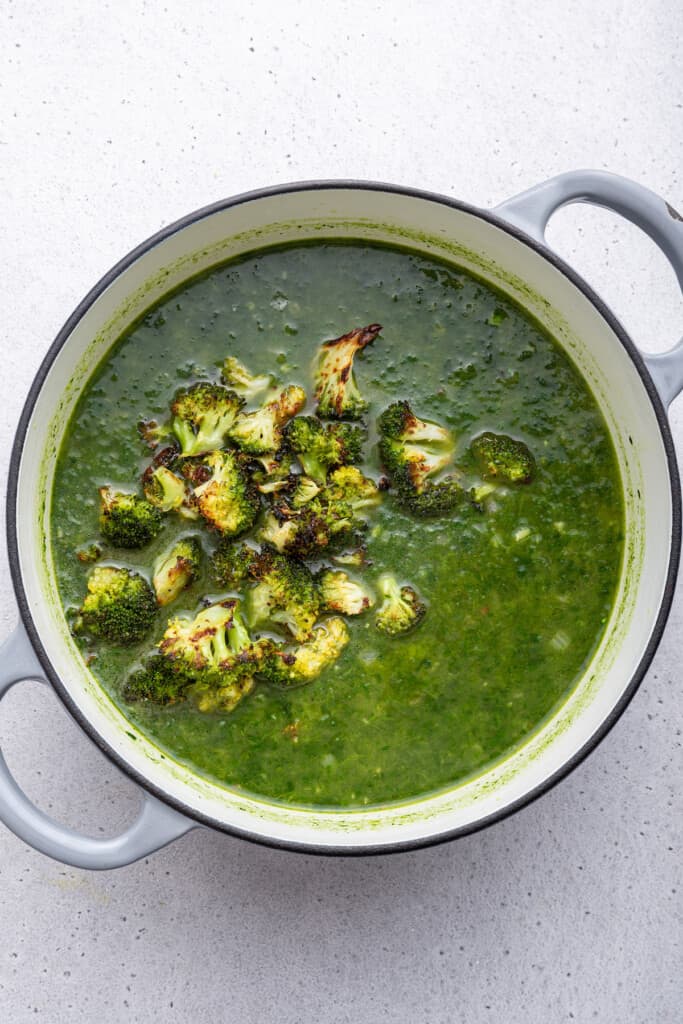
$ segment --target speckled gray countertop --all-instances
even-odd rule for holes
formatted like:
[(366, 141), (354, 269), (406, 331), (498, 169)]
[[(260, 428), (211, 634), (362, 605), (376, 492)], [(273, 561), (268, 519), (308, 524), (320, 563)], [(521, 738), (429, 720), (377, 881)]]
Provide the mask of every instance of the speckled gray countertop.
[[(0, 466), (4, 490), (10, 441), (32, 376), (58, 327), (92, 283), (133, 245), (185, 211), (243, 189), (294, 179), (338, 176), (375, 178), (435, 189), (486, 207), (558, 171), (584, 166), (612, 169), (646, 183), (676, 205), (683, 205), (683, 91), (680, 67), (682, 12), (679, 0), (521, 3), (496, 2), (276, 3), (38, 3), (6, 1), (0, 8), (0, 236), (2, 240), (2, 381)], [(668, 629), (647, 678), (622, 720), (594, 754), (558, 788), (514, 818), (452, 845), (388, 858), (332, 861), (276, 852), (199, 830), (144, 863), (100, 876), (66, 868), (39, 856), (0, 827), (0, 1019), (3, 1024), (188, 1021), (449, 1024), (453, 1022), (669, 1024), (682, 1020), (681, 906), (683, 606), (679, 587)], [(95, 834), (112, 832), (135, 813), (135, 790), (88, 743), (47, 689), (30, 683), (12, 691), (0, 712), (0, 737), (9, 761), (31, 796), (61, 819)], [(644, 349), (666, 348), (681, 335), (683, 304), (664, 258), (637, 231), (603, 211), (574, 207), (554, 219), (549, 238), (604, 295)], [(0, 636), (8, 633), (17, 617), (3, 542), (0, 557)], [(673, 406), (674, 431), (683, 446), (682, 409)]]

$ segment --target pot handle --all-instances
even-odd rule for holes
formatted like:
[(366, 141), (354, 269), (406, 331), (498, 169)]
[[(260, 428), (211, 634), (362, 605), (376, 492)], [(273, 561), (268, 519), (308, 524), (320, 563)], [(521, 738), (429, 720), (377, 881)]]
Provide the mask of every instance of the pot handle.
[[(683, 217), (667, 202), (645, 187), (630, 180), (608, 172), (592, 170), (580, 170), (562, 174), (538, 185), (510, 199), (495, 208), (493, 212), (545, 245), (545, 230), (552, 215), (562, 206), (576, 202), (585, 202), (604, 207), (620, 215), (642, 229), (662, 250), (672, 266), (683, 290)], [(663, 403), (666, 407), (683, 389), (683, 338), (675, 347), (661, 354), (641, 354)]]
[[(107, 839), (95, 839), (81, 835), (57, 823), (36, 807), (18, 786), (0, 751), (0, 820), (22, 840), (41, 852), (61, 862), (80, 868), (99, 870), (110, 869), (127, 865), (158, 850), (195, 827), (195, 823), (144, 791), (142, 808), (136, 820), (120, 835)], [(0, 648), (0, 700), (17, 683), (29, 679), (48, 682), (21, 622)]]

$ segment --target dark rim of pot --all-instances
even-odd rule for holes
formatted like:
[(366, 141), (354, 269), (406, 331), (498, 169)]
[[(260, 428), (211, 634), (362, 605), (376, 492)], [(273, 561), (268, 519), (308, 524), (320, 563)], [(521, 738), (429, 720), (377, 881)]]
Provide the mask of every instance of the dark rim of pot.
[[(126, 255), (84, 297), (55, 338), (35, 376), (21, 414), (11, 453), (7, 493), (7, 537), (10, 566), (21, 618), (46, 675), (71, 715), (110, 760), (139, 786), (199, 824), (267, 846), (301, 852), (341, 856), (363, 856), (385, 854), (432, 846), (473, 833), (504, 819), (538, 799), (576, 768), (609, 732), (633, 698), (659, 645), (671, 606), (679, 563), (681, 539), (681, 495), (675, 448), (664, 407), (640, 353), (612, 312), (590, 286), (568, 265), (549, 248), (495, 214), (433, 192), (377, 182), (336, 179), (285, 184), (246, 192), (198, 209), (157, 232)], [(585, 744), (554, 773), (523, 796), (478, 821), (423, 838), (373, 846), (360, 845), (349, 847), (280, 840), (228, 825), (199, 812), (154, 785), (111, 748), (74, 703), (48, 659), (31, 616), (21, 574), (16, 527), (16, 504), (19, 468), (25, 437), (36, 400), (51, 366), (75, 326), (107, 287), (143, 254), (172, 235), (213, 214), (244, 203), (295, 192), (338, 189), (385, 192), (443, 205), (483, 220), (517, 239), (551, 263), (594, 305), (620, 341), (635, 366), (654, 409), (666, 453), (672, 493), (672, 528), (669, 563), (665, 587), (653, 632), (637, 668), (619, 700)]]

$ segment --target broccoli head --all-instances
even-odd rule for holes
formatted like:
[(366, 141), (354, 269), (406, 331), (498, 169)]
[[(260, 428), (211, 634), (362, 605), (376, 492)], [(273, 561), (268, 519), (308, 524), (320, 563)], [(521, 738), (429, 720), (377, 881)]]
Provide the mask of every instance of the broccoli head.
[(523, 484), (531, 482), (535, 474), (536, 468), (534, 456), (524, 443), (507, 435), (484, 432), (472, 441), (470, 451), (480, 469), (484, 479)]
[(160, 424), (154, 419), (138, 422), (138, 431), (142, 440), (149, 448), (154, 449), (160, 444), (168, 439), (171, 435), (171, 427), (169, 423)]
[(295, 476), (294, 485), (289, 500), (289, 504), (291, 508), (297, 510), (302, 508), (315, 498), (321, 492), (321, 487), (311, 478), (304, 475)]
[(76, 556), (79, 561), (84, 564), (89, 564), (98, 561), (102, 555), (102, 548), (100, 544), (96, 542), (92, 542), (76, 550)]
[(124, 699), (129, 702), (147, 702), (160, 705), (170, 705), (184, 700), (189, 678), (182, 670), (160, 654), (156, 654), (147, 658), (141, 668), (134, 671), (128, 676), (123, 689)]
[(222, 367), (221, 378), (224, 384), (249, 400), (271, 387), (272, 378), (268, 374), (257, 376), (252, 375), (237, 358), (230, 356), (225, 359)]
[(249, 575), (256, 581), (254, 587), (247, 592), (247, 617), (251, 627), (262, 624), (283, 625), (296, 640), (305, 640), (310, 634), (319, 614), (320, 600), (311, 571), (301, 562), (265, 548), (260, 554), (255, 555), (249, 568)]
[(286, 429), (286, 434), (289, 445), (296, 454), (306, 474), (320, 484), (324, 483), (331, 468), (359, 461), (362, 457), (362, 448), (365, 432), (360, 428), (347, 423), (323, 424), (316, 418), (311, 416), (301, 416), (291, 420)]
[(186, 502), (187, 494), (185, 481), (165, 465), (156, 466), (152, 463), (145, 471), (142, 478), (143, 492), (147, 501), (164, 512), (178, 509)]
[(282, 649), (273, 646), (266, 657), (261, 671), (264, 677), (270, 682), (283, 686), (296, 686), (311, 682), (325, 669), (335, 662), (348, 642), (349, 638), (348, 630), (343, 619), (336, 617), (327, 619), (316, 628), (311, 638), (292, 650)]
[(218, 586), (225, 587), (229, 589), (238, 589), (247, 580), (257, 552), (246, 544), (236, 544), (228, 539), (222, 539), (211, 558), (211, 573)]
[(244, 470), (236, 453), (230, 450), (210, 452), (199, 466), (192, 466), (189, 472), (194, 481), (201, 480), (208, 470), (210, 476), (194, 487), (193, 502), (206, 522), (227, 537), (238, 536), (252, 526), (260, 509), (260, 500), (257, 492)]
[(324, 609), (347, 615), (356, 615), (362, 613), (374, 604), (374, 600), (367, 590), (358, 583), (354, 581), (343, 570), (326, 569), (321, 572), (317, 578), (318, 587)]
[(292, 480), (293, 455), (281, 448), (278, 452), (254, 457), (253, 467), (251, 471), (251, 479), (260, 493), (265, 494), (273, 494), (290, 487)]
[(302, 409), (306, 401), (304, 389), (295, 385), (291, 385), (282, 389), (276, 397), (255, 411), (240, 415), (228, 433), (231, 440), (244, 452), (255, 456), (275, 452), (281, 447), (284, 425)]
[(414, 589), (410, 586), (400, 586), (393, 575), (386, 574), (378, 582), (378, 590), (383, 599), (375, 615), (375, 622), (378, 629), (389, 638), (401, 635), (418, 625), (426, 615), (426, 608)]
[(110, 566), (97, 566), (88, 577), (87, 593), (74, 624), (74, 633), (85, 633), (99, 639), (122, 645), (132, 644), (142, 639), (149, 631), (155, 618), (156, 600), (148, 583), (141, 575), (128, 569)]
[(193, 619), (178, 618), (171, 620), (159, 645), (161, 655), (172, 663), (177, 670), (185, 674), (191, 683), (187, 691), (202, 711), (231, 711), (253, 687), (254, 677), (262, 668), (273, 646), (271, 641), (265, 640), (252, 641), (242, 618), (238, 600), (229, 599), (204, 609)]
[(325, 342), (319, 351), (315, 373), (317, 407), (318, 415), (324, 418), (341, 419), (359, 419), (367, 409), (367, 404), (362, 397), (355, 382), (353, 371), (353, 363), (355, 354), (373, 342), (381, 330), (381, 324), (372, 324), (366, 327), (355, 329), (336, 339)]
[(178, 597), (180, 593), (190, 585), (198, 575), (201, 565), (202, 551), (200, 542), (196, 538), (188, 537), (177, 541), (172, 548), (159, 559), (155, 567), (153, 578), (153, 585), (158, 604), (163, 606), (169, 604)]
[(300, 559), (319, 558), (323, 552), (335, 551), (358, 543), (359, 536), (366, 527), (366, 523), (355, 516), (351, 505), (341, 502), (331, 504), (316, 497), (297, 509), (284, 504), (267, 513), (259, 530), (259, 540), (273, 546), (276, 550)]
[(331, 473), (324, 493), (324, 499), (329, 506), (347, 505), (354, 513), (377, 506), (381, 501), (381, 494), (374, 481), (364, 476), (356, 466), (342, 466)]
[(199, 382), (187, 388), (180, 390), (176, 395), (171, 405), (173, 431), (181, 446), (180, 454), (184, 457), (200, 455), (221, 448), (230, 429), (234, 423), (244, 402), (236, 393), (216, 384), (208, 382)]
[(113, 546), (123, 548), (141, 548), (151, 541), (160, 531), (163, 521), (162, 511), (137, 495), (118, 492), (109, 487), (103, 487), (99, 489), (100, 501), (99, 525), (102, 536)]
[(401, 401), (391, 404), (380, 416), (378, 422), (380, 437), (379, 448), (381, 457), (393, 484), (399, 492), (419, 493), (424, 489), (428, 478), (444, 469), (451, 459), (454, 447), (453, 439), (449, 431), (437, 424), (422, 420), (415, 415), (407, 401)]

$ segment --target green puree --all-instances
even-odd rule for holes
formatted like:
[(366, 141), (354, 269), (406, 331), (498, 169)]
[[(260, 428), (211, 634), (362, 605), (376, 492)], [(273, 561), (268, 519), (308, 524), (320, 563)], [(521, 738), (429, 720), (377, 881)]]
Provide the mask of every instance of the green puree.
[[(216, 268), (166, 298), (120, 340), (94, 375), (78, 405), (59, 459), (52, 501), (53, 552), (64, 607), (81, 604), (90, 567), (79, 562), (74, 550), (97, 537), (97, 487), (107, 483), (129, 490), (149, 460), (135, 428), (140, 418), (163, 418), (174, 391), (234, 354), (256, 374), (276, 370), (283, 383), (300, 383), (311, 393), (310, 362), (320, 342), (367, 323), (383, 323), (383, 333), (355, 362), (359, 390), (370, 402), (371, 439), (377, 414), (393, 400), (408, 398), (417, 414), (450, 427), (462, 452), (482, 429), (509, 433), (526, 441), (538, 461), (537, 479), (510, 491), (484, 513), (470, 507), (445, 519), (418, 522), (398, 510), (389, 495), (373, 518), (368, 543), (371, 565), (362, 576), (369, 583), (388, 570), (416, 587), (428, 604), (427, 618), (415, 632), (393, 641), (377, 634), (371, 613), (347, 620), (352, 639), (337, 662), (311, 685), (285, 692), (263, 683), (230, 714), (201, 714), (191, 703), (165, 708), (124, 704), (120, 689), (129, 667), (160, 638), (169, 614), (195, 611), (202, 595), (222, 596), (201, 579), (160, 615), (154, 637), (134, 648), (97, 647), (91, 670), (129, 718), (171, 756), (222, 783), (274, 799), (307, 805), (354, 806), (403, 799), (444, 787), (481, 769), (522, 742), (556, 707), (576, 683), (600, 639), (616, 589), (622, 557), (623, 501), (616, 459), (604, 421), (584, 380), (550, 337), (516, 305), (460, 269), (408, 251), (356, 243), (316, 243), (260, 252)], [(195, 525), (170, 514), (161, 535), (143, 551), (110, 551), (105, 560), (148, 571), (177, 534), (192, 532)], [(364, 468), (378, 477), (377, 461)]]

